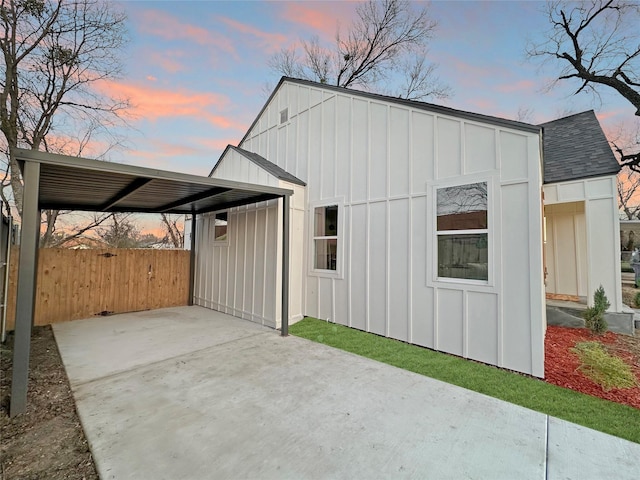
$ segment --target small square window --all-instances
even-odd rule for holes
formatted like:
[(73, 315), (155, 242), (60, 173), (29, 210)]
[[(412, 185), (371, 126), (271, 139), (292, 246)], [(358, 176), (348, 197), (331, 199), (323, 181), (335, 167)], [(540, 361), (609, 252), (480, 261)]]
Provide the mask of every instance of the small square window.
[(227, 226), (228, 212), (220, 212), (215, 214), (214, 227), (214, 241), (219, 242), (227, 242)]
[(280, 111), (280, 124), (284, 124), (288, 122), (288, 108), (283, 109), (285, 110)]

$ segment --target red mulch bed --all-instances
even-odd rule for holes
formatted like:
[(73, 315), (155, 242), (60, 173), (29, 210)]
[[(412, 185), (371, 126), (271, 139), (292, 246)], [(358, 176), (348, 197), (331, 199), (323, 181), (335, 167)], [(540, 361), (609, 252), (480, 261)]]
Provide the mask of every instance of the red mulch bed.
[(627, 389), (612, 389), (607, 391), (577, 370), (580, 364), (577, 355), (570, 350), (577, 342), (597, 340), (604, 344), (609, 352), (618, 356), (631, 366), (636, 378), (640, 380), (640, 356), (629, 347), (628, 338), (611, 332), (601, 335), (594, 335), (586, 328), (571, 328), (552, 326), (548, 326), (545, 339), (545, 381), (566, 388), (640, 409), (640, 386)]

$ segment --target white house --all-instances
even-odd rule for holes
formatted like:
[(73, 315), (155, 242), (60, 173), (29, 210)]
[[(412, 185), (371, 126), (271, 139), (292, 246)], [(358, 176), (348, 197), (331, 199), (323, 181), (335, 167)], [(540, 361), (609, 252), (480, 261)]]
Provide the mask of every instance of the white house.
[[(295, 192), (291, 199), (289, 323), (310, 315), (389, 337), (540, 377), (544, 376), (545, 299), (543, 229), (543, 132), (554, 125), (540, 126), (290, 78), (283, 78), (237, 147), (228, 146), (211, 172), (211, 177), (287, 188)], [(280, 288), (283, 232), (279, 199), (198, 217), (196, 232), (196, 258), (194, 303), (277, 328), (281, 325)], [(622, 307), (614, 264), (619, 241), (615, 241), (613, 184), (608, 176), (603, 179), (560, 179), (560, 183), (544, 184), (545, 200), (554, 219), (546, 227), (559, 237), (566, 230), (559, 211), (571, 207), (576, 226), (583, 218), (584, 230), (575, 229), (574, 244), (584, 246), (574, 264), (585, 295), (601, 282), (615, 299), (613, 308)], [(559, 257), (551, 272), (554, 288), (562, 289), (564, 253), (557, 249), (550, 254)], [(600, 226), (589, 215), (603, 215), (607, 224)], [(587, 268), (593, 255), (607, 259)], [(612, 229), (611, 238), (597, 236), (595, 232)], [(575, 147), (580, 138), (567, 138)]]

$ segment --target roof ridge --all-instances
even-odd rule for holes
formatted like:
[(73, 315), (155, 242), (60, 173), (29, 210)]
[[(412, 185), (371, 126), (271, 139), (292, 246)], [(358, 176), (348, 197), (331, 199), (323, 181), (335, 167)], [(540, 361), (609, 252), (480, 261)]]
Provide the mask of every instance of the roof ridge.
[(589, 109), (591, 110), (586, 110), (581, 112), (575, 113), (562, 117), (556, 118), (556, 119), (545, 122), (539, 124), (539, 126), (541, 126), (555, 122), (568, 119), (572, 117), (587, 114), (592, 112), (595, 117), (595, 113), (594, 109)]
[(306, 183), (281, 167), (261, 155), (238, 146), (234, 146), (229, 144), (225, 149), (209, 175), (210, 177), (220, 164), (227, 150), (233, 149), (253, 163), (278, 179), (303, 186), (306, 186)]

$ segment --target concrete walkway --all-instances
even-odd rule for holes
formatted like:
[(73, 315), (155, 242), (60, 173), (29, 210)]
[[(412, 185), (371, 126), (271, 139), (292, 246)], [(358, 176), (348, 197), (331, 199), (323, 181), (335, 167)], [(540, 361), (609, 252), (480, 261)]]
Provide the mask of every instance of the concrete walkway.
[(56, 324), (54, 330), (90, 446), (102, 479), (374, 479), (378, 478), (491, 479), (598, 479), (609, 478), (637, 480), (640, 470), (640, 445), (623, 440), (476, 393), (296, 337), (283, 338), (275, 331), (200, 307), (182, 307)]

